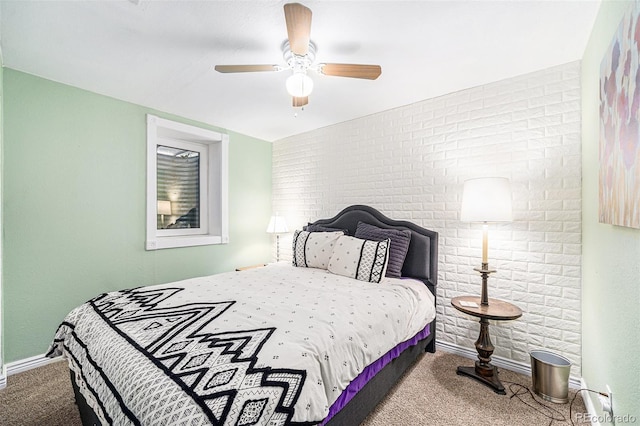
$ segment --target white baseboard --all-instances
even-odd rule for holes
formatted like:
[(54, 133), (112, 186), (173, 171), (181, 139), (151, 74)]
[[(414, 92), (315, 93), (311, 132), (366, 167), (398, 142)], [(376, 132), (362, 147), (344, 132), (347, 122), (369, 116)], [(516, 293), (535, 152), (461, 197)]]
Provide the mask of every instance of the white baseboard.
[[(502, 368), (524, 375), (531, 376), (531, 366), (528, 364), (496, 356), (491, 356), (491, 363), (496, 366)], [(436, 348), (441, 350), (471, 359), (477, 360), (478, 353), (474, 348), (469, 348), (456, 345), (452, 343), (440, 341), (436, 340)], [(568, 383), (570, 388), (575, 389), (581, 389), (581, 378), (574, 377), (570, 377)]]
[(6, 375), (4, 371), (4, 367), (0, 368), (0, 390), (5, 388), (7, 384)]
[(16, 361), (6, 364), (6, 377), (10, 376), (14, 374), (20, 373), (35, 368), (63, 360), (64, 358), (60, 357), (50, 358), (46, 357), (45, 354), (38, 355), (21, 360)]

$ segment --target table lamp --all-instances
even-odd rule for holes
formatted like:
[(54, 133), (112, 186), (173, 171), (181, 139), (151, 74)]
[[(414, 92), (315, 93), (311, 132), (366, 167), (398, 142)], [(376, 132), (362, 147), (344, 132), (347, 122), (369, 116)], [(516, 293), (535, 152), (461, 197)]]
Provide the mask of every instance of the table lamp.
[(277, 213), (271, 217), (270, 221), (266, 230), (267, 233), (271, 233), (276, 234), (277, 249), (276, 256), (276, 261), (279, 262), (279, 234), (289, 232), (284, 217), (280, 216)]
[(158, 200), (157, 203), (157, 214), (161, 215), (161, 225), (163, 229), (165, 228), (164, 217), (166, 215), (172, 216), (172, 210), (171, 201), (167, 200)]
[(488, 222), (508, 222), (512, 220), (512, 209), (510, 183), (508, 179), (499, 177), (473, 178), (464, 182), (461, 211), (461, 221), (468, 222), (479, 222), (483, 224), (482, 256), (481, 268), (473, 268), (482, 275), (482, 282), (481, 305), (488, 305), (487, 282), (488, 275), (497, 271), (494, 269), (490, 269), (488, 263)]

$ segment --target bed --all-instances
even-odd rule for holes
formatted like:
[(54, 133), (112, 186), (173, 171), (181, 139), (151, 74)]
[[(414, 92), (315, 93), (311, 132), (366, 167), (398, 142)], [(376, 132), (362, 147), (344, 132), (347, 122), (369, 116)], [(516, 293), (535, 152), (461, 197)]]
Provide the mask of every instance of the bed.
[[(359, 425), (422, 352), (435, 352), (435, 287), (437, 283), (438, 234), (409, 222), (391, 220), (371, 207), (356, 205), (345, 208), (333, 218), (315, 221), (294, 235), (292, 265), (279, 263), (260, 268), (102, 294), (70, 312), (58, 329), (48, 356), (64, 355), (69, 361), (71, 378), (83, 424), (140, 424), (329, 425)], [(406, 235), (405, 256), (398, 262), (396, 236)], [(333, 251), (323, 261), (320, 248), (310, 248), (319, 242)]]

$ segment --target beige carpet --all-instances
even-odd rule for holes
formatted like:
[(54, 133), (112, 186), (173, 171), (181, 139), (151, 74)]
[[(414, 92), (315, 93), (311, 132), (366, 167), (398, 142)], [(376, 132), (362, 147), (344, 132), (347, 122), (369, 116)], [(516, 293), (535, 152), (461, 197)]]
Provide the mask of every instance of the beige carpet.
[(0, 391), (0, 425), (49, 426), (70, 426), (81, 425), (80, 419), (77, 409), (69, 376), (69, 371), (65, 360), (7, 377), (7, 387)]
[[(497, 395), (490, 389), (469, 378), (455, 375), (456, 365), (472, 365), (474, 361), (441, 351), (435, 354), (425, 354), (365, 421), (364, 426), (447, 425), (509, 426), (520, 425), (569, 425), (569, 404), (555, 404), (542, 401), (543, 407), (526, 392), (519, 398), (510, 396), (522, 390), (515, 388), (506, 395)], [(58, 362), (9, 377), (7, 388), (0, 391), (0, 425), (49, 426), (75, 426), (81, 424), (75, 403), (66, 362)], [(508, 382), (516, 382), (531, 387), (530, 378), (503, 369), (499, 375), (508, 389)], [(583, 424), (576, 421), (576, 413), (586, 413), (582, 399), (579, 395), (573, 405), (574, 424)], [(570, 391), (570, 399), (576, 392)]]
[[(530, 377), (502, 369), (499, 376), (507, 391), (507, 395), (498, 395), (489, 388), (467, 377), (455, 374), (457, 365), (473, 366), (474, 361), (445, 352), (440, 351), (435, 354), (426, 354), (421, 358), (378, 406), (362, 425), (369, 426), (400, 425), (473, 425), (481, 426), (552, 425), (571, 425), (569, 418), (569, 404), (553, 404), (531, 394), (524, 387), (508, 383), (512, 382), (532, 388)], [(572, 405), (572, 415), (574, 424), (586, 424), (577, 421), (576, 413), (587, 413), (582, 399), (579, 394)], [(577, 391), (570, 390), (570, 403)]]

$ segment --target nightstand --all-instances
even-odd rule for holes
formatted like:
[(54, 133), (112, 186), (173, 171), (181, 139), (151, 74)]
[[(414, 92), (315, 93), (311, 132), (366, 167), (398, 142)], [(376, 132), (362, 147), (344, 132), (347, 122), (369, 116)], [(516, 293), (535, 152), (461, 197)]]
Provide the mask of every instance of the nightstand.
[(268, 264), (260, 263), (262, 264), (258, 264), (249, 266), (239, 267), (234, 270), (236, 271), (243, 271), (256, 268), (263, 267), (267, 265)]
[(475, 367), (467, 367), (461, 366), (457, 368), (457, 374), (469, 376), (494, 389), (497, 394), (506, 394), (504, 387), (498, 378), (498, 373), (497, 368), (490, 363), (494, 347), (491, 342), (489, 331), (489, 320), (503, 321), (504, 320), (513, 320), (518, 318), (522, 315), (522, 311), (516, 306), (510, 303), (496, 299), (488, 298), (488, 305), (481, 305), (481, 297), (468, 296), (454, 297), (451, 302), (454, 308), (469, 315), (480, 318), (480, 333), (478, 339), (475, 344), (478, 354), (478, 361), (475, 362)]

